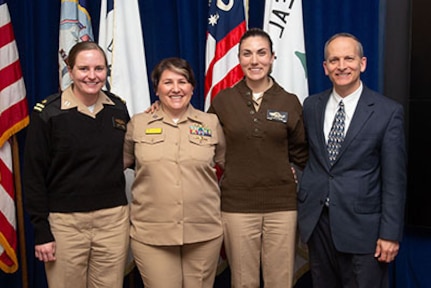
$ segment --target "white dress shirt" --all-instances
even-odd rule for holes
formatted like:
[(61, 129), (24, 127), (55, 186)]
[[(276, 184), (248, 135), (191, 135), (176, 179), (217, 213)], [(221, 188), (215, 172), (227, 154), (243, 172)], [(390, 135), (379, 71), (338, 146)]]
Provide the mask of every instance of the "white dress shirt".
[(344, 98), (339, 95), (333, 90), (329, 98), (328, 102), (326, 106), (325, 114), (324, 127), (324, 133), (326, 142), (328, 141), (328, 137), (332, 126), (335, 115), (339, 107), (339, 101), (343, 100), (346, 115), (345, 122), (345, 127), (344, 134), (346, 135), (352, 118), (354, 114), (356, 107), (363, 89), (362, 81), (358, 89), (352, 93), (344, 97)]

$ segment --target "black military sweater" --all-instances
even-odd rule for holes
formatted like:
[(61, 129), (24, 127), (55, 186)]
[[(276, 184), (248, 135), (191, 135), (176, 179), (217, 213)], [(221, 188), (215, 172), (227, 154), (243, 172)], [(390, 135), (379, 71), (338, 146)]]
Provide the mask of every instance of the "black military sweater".
[(94, 118), (79, 112), (77, 107), (65, 110), (61, 109), (62, 94), (56, 94), (37, 104), (31, 116), (30, 125), (27, 132), (24, 156), (23, 179), (25, 198), (25, 205), (35, 229), (35, 243), (40, 244), (49, 242), (54, 240), (48, 221), (49, 212), (86, 212), (128, 204), (125, 192), (125, 180), (123, 170), (123, 143), (126, 130), (126, 125), (130, 118), (125, 104), (115, 95), (105, 92), (114, 105), (103, 105), (103, 109), (96, 114)]

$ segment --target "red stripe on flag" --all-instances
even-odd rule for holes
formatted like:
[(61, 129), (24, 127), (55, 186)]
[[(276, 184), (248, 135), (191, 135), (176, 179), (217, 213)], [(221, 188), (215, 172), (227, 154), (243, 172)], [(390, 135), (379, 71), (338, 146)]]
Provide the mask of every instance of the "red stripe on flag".
[(13, 28), (12, 27), (11, 23), (10, 22), (5, 25), (1, 27), (0, 28), (0, 47), (2, 47), (8, 44), (14, 40)]
[(5, 265), (5, 266), (9, 267), (14, 266), (14, 261), (8, 256), (6, 251), (1, 255), (0, 256), (0, 263), (4, 263)]
[(22, 72), (21, 70), (19, 61), (16, 61), (0, 70), (0, 92), (5, 88), (10, 85), (16, 82), (20, 79), (22, 78)]
[(4, 252), (0, 256), (0, 267), (6, 272), (15, 272), (18, 266), (17, 261), (16, 252), (15, 254), (17, 244), (16, 239), (16, 234), (15, 229), (9, 222), (5, 217), (3, 213), (0, 213), (0, 224), (1, 228), (0, 235), (0, 242), (4, 249)]
[[(2, 154), (0, 160), (0, 183), (3, 189), (6, 193), (2, 191), (1, 198), (7, 200), (0, 207), (0, 245), (4, 250), (0, 257), (0, 269), (7, 273), (12, 273), (16, 272), (18, 268), (17, 252), (17, 239), (15, 223), (16, 219), (15, 206), (14, 176), (12, 171), (8, 169), (13, 164), (9, 162), (7, 167), (4, 161), (12, 161), (12, 155), (8, 155), (3, 153), (11, 153), (8, 146), (5, 144), (11, 136), (21, 130), (29, 123), (29, 119), (25, 88), (22, 77), (22, 72), (18, 58), (18, 54), (8, 10), (7, 3), (3, 2), (0, 6), (3, 19), (10, 20), (0, 28), (0, 48), (8, 53), (0, 53), (2, 65), (6, 65), (0, 69), (0, 97), (2, 97), (0, 111), (2, 111), (0, 118), (0, 147)], [(11, 88), (5, 91), (5, 88), (11, 86)], [(12, 97), (8, 100), (6, 97)], [(8, 48), (4, 48), (7, 44)]]
[[(14, 200), (14, 190), (13, 175), (12, 173), (1, 158), (0, 159), (0, 171), (1, 175), (0, 182), (1, 185), (12, 200)], [(1, 227), (3, 227), (2, 224)]]
[[(10, 238), (9, 237), (16, 241), (16, 237), (11, 237), (9, 236), (14, 236), (15, 232), (15, 229), (7, 219), (3, 213), (0, 213), (0, 225), (2, 228), (1, 232), (0, 233), (3, 234), (6, 238)], [(16, 242), (12, 242), (14, 243), (10, 243), (11, 246), (15, 246)]]
[[(223, 58), (230, 49), (239, 43), (241, 37), (246, 30), (246, 25), (245, 21), (244, 21), (234, 29), (230, 32), (220, 41), (216, 44), (216, 48), (214, 57), (209, 64), (205, 78), (205, 87), (204, 85), (205, 98), (213, 85), (218, 85), (218, 83), (213, 83), (213, 72), (214, 66), (219, 60)], [(239, 74), (237, 73), (233, 76), (238, 76), (238, 79), (230, 79), (225, 83), (230, 83), (234, 84), (235, 83), (242, 78), (243, 74), (241, 71)], [(231, 87), (229, 86), (222, 86), (217, 92), (224, 88)], [(216, 95), (212, 91), (211, 95), (211, 99)], [(225, 77), (230, 77), (233, 75), (229, 76), (228, 75)]]
[(2, 143), (26, 126), (27, 126), (29, 122), (28, 109), (27, 102), (25, 98), (15, 104), (11, 106), (1, 113), (0, 118), (0, 140), (1, 138), (0, 144)]
[(236, 65), (223, 79), (223, 80), (216, 84), (211, 92), (211, 100), (213, 100), (216, 95), (222, 90), (227, 87), (230, 87), (237, 83), (243, 77), (243, 73), (242, 69), (240, 65)]
[(233, 47), (239, 43), (240, 39), (245, 31), (246, 31), (246, 26), (245, 21), (243, 21), (236, 27), (225, 36), (221, 41), (217, 42), (216, 47), (215, 55), (213, 61), (211, 62), (216, 62), (223, 57), (226, 53), (228, 51)]

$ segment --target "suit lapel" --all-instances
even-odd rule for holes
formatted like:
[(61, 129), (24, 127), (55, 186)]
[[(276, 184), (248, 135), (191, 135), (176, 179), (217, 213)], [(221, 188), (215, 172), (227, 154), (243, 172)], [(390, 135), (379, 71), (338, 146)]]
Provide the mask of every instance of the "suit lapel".
[(327, 90), (319, 95), (319, 101), (316, 101), (316, 108), (315, 106), (317, 118), (315, 118), (316, 122), (317, 141), (319, 141), (320, 145), (318, 145), (320, 148), (320, 155), (322, 163), (326, 163), (329, 168), (330, 164), (327, 150), (326, 145), (326, 141), (324, 133), (324, 124), (326, 105), (331, 94), (332, 90)]
[(363, 90), (360, 97), (356, 108), (351, 121), (343, 143), (340, 150), (337, 160), (334, 162), (337, 162), (342, 156), (345, 150), (347, 149), (351, 142), (355, 137), (361, 130), (374, 112), (374, 99), (372, 98), (370, 93), (368, 93), (368, 89), (364, 86)]

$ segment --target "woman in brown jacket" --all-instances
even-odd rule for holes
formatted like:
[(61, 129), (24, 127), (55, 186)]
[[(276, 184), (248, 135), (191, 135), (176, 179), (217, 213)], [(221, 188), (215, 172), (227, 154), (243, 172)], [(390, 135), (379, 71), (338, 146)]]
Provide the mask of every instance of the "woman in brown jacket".
[(302, 107), (296, 95), (286, 92), (270, 75), (275, 55), (272, 49), (272, 42), (268, 34), (259, 28), (247, 30), (240, 40), (238, 58), (245, 77), (234, 86), (221, 91), (212, 101), (209, 112), (217, 114), (225, 133), (227, 150), (225, 169), (221, 183), (222, 199), (221, 205), (226, 253), (232, 274), (232, 287), (238, 288), (242, 287), (253, 288), (260, 287), (260, 268), (262, 272), (265, 287), (284, 288), (292, 287), (295, 249), (295, 241), (297, 221), (297, 201), (296, 196), (297, 186), (292, 168), (293, 164), (302, 169), (308, 158), (308, 153), (302, 114)]

